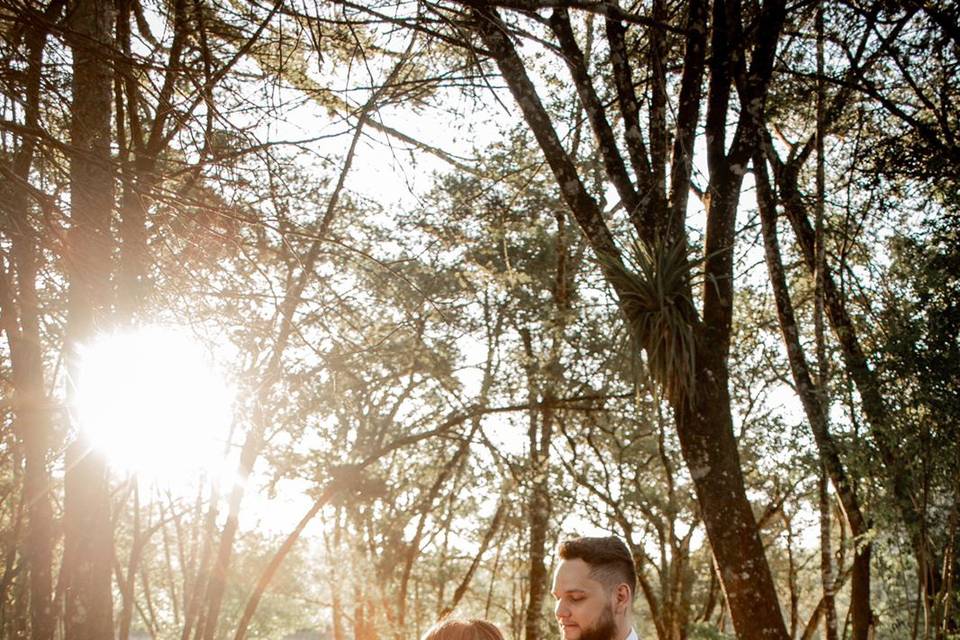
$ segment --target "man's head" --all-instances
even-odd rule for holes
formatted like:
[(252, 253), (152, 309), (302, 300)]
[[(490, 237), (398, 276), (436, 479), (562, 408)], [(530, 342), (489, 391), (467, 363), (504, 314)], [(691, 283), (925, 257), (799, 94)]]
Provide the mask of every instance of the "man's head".
[(632, 624), (631, 609), (637, 581), (635, 565), (629, 550), (620, 538), (612, 537), (583, 537), (562, 541), (557, 548), (558, 563), (554, 576), (552, 592), (556, 602), (555, 612), (564, 640), (621, 640), (625, 638)]

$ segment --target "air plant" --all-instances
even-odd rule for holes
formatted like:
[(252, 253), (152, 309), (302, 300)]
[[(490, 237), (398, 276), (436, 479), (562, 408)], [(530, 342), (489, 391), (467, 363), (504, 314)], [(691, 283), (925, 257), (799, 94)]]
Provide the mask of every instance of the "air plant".
[(623, 261), (611, 258), (603, 261), (604, 270), (618, 294), (636, 355), (645, 354), (647, 368), (652, 379), (671, 401), (684, 400), (691, 403), (694, 394), (695, 366), (695, 326), (697, 315), (692, 299), (693, 269), (698, 262), (689, 258), (685, 241), (681, 238), (674, 241), (632, 241)]

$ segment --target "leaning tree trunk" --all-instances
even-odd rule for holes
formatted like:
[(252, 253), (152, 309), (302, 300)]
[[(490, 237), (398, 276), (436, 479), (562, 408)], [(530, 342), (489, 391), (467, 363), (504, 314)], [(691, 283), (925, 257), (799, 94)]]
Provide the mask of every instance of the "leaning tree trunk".
[(872, 625), (872, 614), (870, 604), (870, 566), (871, 544), (863, 541), (869, 527), (853, 485), (841, 460), (838, 447), (828, 427), (825, 408), (815, 385), (799, 338), (800, 333), (795, 316), (782, 261), (777, 231), (776, 203), (762, 151), (758, 150), (754, 158), (754, 172), (757, 186), (758, 202), (767, 263), (782, 335), (795, 385), (816, 443), (821, 461), (836, 491), (854, 537), (858, 540), (851, 579), (851, 599), (853, 640), (866, 640)]
[[(908, 468), (897, 451), (898, 445), (891, 430), (891, 418), (882, 395), (882, 389), (876, 373), (870, 366), (860, 341), (858, 332), (846, 308), (846, 301), (832, 276), (830, 266), (825, 264), (822, 273), (825, 311), (836, 338), (845, 367), (860, 396), (862, 409), (892, 486), (896, 507), (904, 524), (911, 529), (912, 542), (919, 562), (924, 563), (933, 555), (929, 545), (917, 535), (913, 524), (921, 520), (914, 500)], [(816, 267), (815, 231), (810, 222), (804, 195), (799, 186), (800, 164), (783, 164), (768, 143), (765, 147), (768, 157), (773, 163), (781, 204), (794, 232), (803, 261), (810, 273), (814, 275)]]
[[(78, 0), (70, 9), (71, 17), (66, 35), (73, 55), (70, 176), (71, 216), (68, 263), (69, 285), (67, 336), (68, 377), (72, 384), (78, 373), (77, 348), (107, 326), (110, 307), (110, 258), (112, 250), (110, 227), (113, 208), (113, 168), (111, 164), (112, 32), (113, 3), (106, 0)], [(113, 637), (112, 592), (111, 588), (113, 552), (108, 478), (105, 460), (92, 446), (82, 429), (76, 429), (77, 436), (66, 451), (64, 519), (65, 541), (63, 568), (65, 587), (65, 628), (67, 640), (102, 640)], [(68, 402), (77, 396), (71, 385), (68, 389)]]

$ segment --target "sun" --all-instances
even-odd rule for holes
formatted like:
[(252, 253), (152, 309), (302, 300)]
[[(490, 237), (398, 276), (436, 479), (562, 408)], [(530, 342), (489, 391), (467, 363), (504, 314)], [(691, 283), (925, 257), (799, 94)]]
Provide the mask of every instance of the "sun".
[(81, 348), (75, 409), (80, 426), (93, 447), (104, 454), (113, 468), (153, 479), (183, 479), (185, 475), (217, 471), (222, 464), (232, 411), (232, 394), (222, 375), (213, 364), (208, 350), (182, 330), (165, 327), (148, 327), (103, 335)]

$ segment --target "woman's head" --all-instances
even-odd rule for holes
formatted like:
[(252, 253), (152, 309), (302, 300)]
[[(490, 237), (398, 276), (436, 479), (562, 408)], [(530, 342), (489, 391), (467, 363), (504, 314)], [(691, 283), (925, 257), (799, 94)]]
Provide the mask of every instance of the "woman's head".
[(464, 620), (456, 619), (448, 619), (437, 623), (424, 634), (421, 640), (505, 640), (496, 626), (489, 622), (477, 619)]

